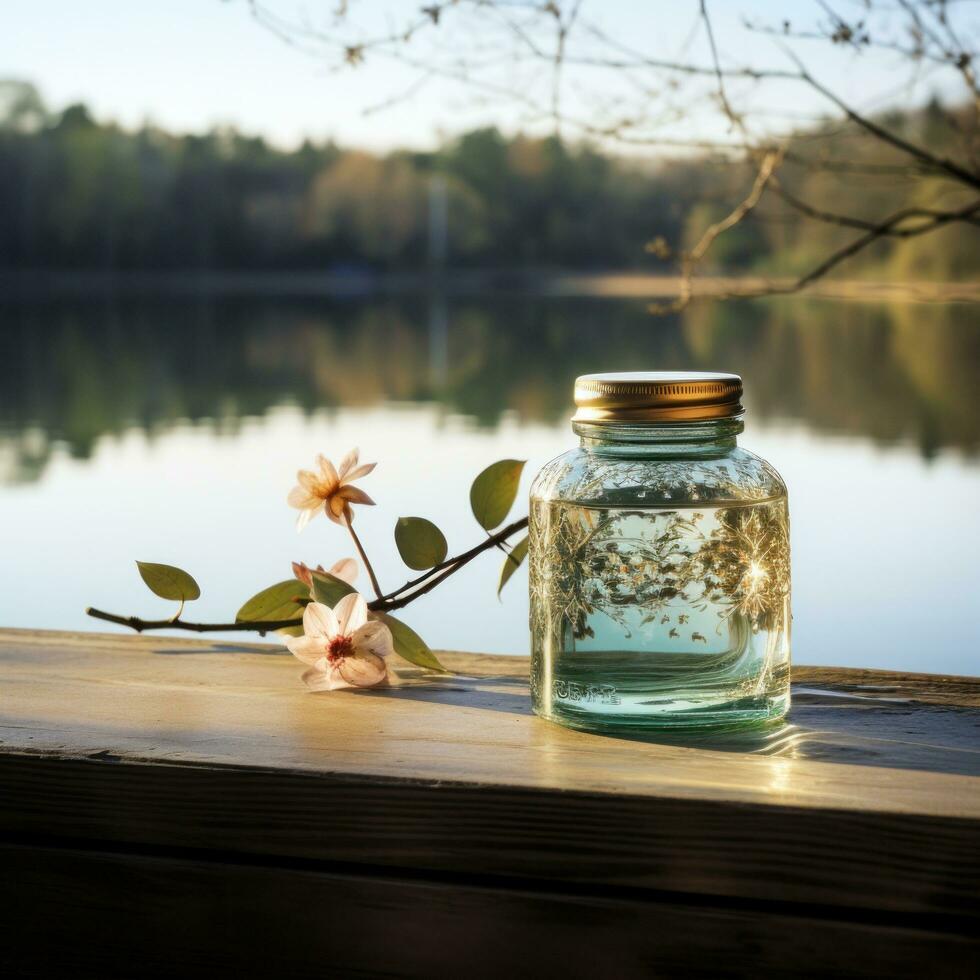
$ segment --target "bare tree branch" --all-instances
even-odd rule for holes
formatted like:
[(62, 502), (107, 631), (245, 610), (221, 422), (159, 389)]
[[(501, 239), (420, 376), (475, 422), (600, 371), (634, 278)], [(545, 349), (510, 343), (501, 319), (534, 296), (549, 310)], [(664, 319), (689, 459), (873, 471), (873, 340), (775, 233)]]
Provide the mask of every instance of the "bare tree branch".
[(980, 199), (959, 209), (947, 212), (934, 212), (930, 219), (910, 228), (898, 229), (900, 225), (911, 218), (921, 217), (921, 209), (902, 209), (871, 228), (864, 234), (834, 252), (807, 273), (788, 283), (770, 283), (760, 288), (730, 291), (713, 296), (720, 299), (747, 298), (801, 292), (809, 285), (823, 277), (835, 267), (859, 253), (875, 242), (889, 235), (908, 238), (928, 233), (951, 223), (966, 221), (974, 222), (980, 212)]
[(725, 114), (729, 119), (731, 127), (739, 129), (745, 136), (745, 131), (742, 117), (735, 112), (728, 98), (725, 87), (725, 83), (711, 21), (707, 8), (707, 0), (699, 0), (700, 15), (705, 27), (716, 77), (719, 100)]
[[(899, 238), (912, 237), (920, 232), (914, 228), (903, 228), (897, 225), (871, 221), (819, 209), (803, 201), (791, 193), (774, 177), (771, 184), (772, 191), (797, 211), (815, 220), (830, 224), (868, 231), (880, 230), (881, 234)], [(980, 222), (973, 213), (969, 212), (960, 218), (950, 219), (948, 215), (960, 213), (926, 208), (907, 208), (904, 212), (904, 219), (923, 218), (932, 220), (941, 219), (943, 224), (950, 220), (958, 220), (979, 226)], [(926, 230), (932, 230), (931, 224)]]
[(694, 276), (698, 265), (703, 259), (717, 238), (723, 233), (741, 222), (759, 203), (768, 183), (772, 180), (782, 157), (781, 150), (770, 150), (764, 156), (750, 191), (743, 201), (723, 219), (708, 227), (692, 250), (683, 254), (681, 261), (681, 293), (673, 303), (662, 305), (654, 305), (650, 310), (660, 313), (681, 311), (689, 305), (694, 295)]
[[(814, 0), (816, 19), (808, 26), (747, 24), (750, 30), (775, 37), (794, 67), (724, 63), (707, 0), (691, 0), (698, 42), (693, 31), (679, 54), (640, 48), (634, 39), (615, 37), (605, 25), (587, 19), (586, 0), (444, 0), (412, 12), (401, 27), (358, 35), (343, 10), (329, 30), (281, 18), (268, 8), (274, 0), (247, 0), (253, 17), (285, 41), (314, 56), (330, 50), (338, 65), (357, 66), (369, 55), (383, 57), (419, 74), (420, 79), (384, 104), (399, 104), (432, 79), (446, 80), (524, 109), (527, 123), (627, 147), (705, 151), (752, 163), (757, 173), (748, 195), (721, 220), (704, 230), (691, 252), (680, 254), (682, 292), (669, 309), (682, 309), (693, 299), (695, 272), (717, 240), (752, 214), (768, 187), (800, 218), (862, 232), (796, 280), (741, 295), (794, 292), (805, 288), (878, 240), (914, 238), (953, 223), (978, 225), (977, 208), (971, 204), (945, 210), (918, 206), (923, 181), (941, 179), (974, 192), (980, 191), (980, 170), (976, 163), (980, 134), (980, 88), (976, 74), (977, 30), (966, 31), (950, 0), (862, 0), (854, 16), (836, 6), (840, 0)], [(834, 45), (858, 58), (897, 56), (908, 70), (903, 86), (939, 78), (962, 85), (974, 108), (972, 123), (937, 108), (930, 118), (961, 134), (964, 152), (898, 131), (868, 106), (891, 104), (897, 92), (879, 92), (880, 102), (864, 100), (859, 107), (820, 80), (789, 45)], [(832, 211), (800, 198), (775, 177), (782, 163), (811, 172), (827, 172), (843, 180), (873, 179), (882, 219)], [(828, 124), (806, 129), (797, 117), (795, 130), (745, 95), (787, 90), (787, 85), (802, 85), (836, 110)], [(587, 101), (580, 91), (570, 112), (564, 94), (577, 75), (605, 70), (618, 84), (624, 98)], [(730, 136), (718, 139), (694, 128), (706, 111), (713, 127), (725, 119)], [(869, 142), (879, 153), (862, 150)]]
[(796, 56), (791, 54), (800, 69), (800, 78), (837, 106), (849, 119), (883, 142), (888, 144), (916, 159), (922, 164), (936, 171), (942, 172), (972, 188), (980, 189), (980, 173), (970, 171), (962, 167), (954, 161), (933, 154), (927, 150), (891, 132), (872, 120), (864, 116), (815, 79), (806, 69)]

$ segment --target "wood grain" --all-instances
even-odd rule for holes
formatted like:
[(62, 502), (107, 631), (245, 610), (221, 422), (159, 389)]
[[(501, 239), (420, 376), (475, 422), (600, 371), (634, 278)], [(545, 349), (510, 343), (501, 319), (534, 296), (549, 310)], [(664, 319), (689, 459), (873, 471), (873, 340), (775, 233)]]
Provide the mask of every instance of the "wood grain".
[(0, 914), (11, 935), (34, 932), (38, 921), (45, 922), (43, 942), (33, 949), (17, 944), (0, 949), (7, 976), (178, 977), (325, 976), (451, 978), (517, 976), (589, 978), (760, 976), (920, 977), (923, 962), (940, 967), (943, 978), (975, 977), (977, 946), (967, 938), (880, 923), (843, 922), (789, 913), (770, 916), (703, 903), (664, 903), (641, 896), (564, 894), (553, 891), (380, 877), (357, 877), (318, 869), (253, 866), (168, 857), (0, 847), (9, 889), (0, 895)]
[(614, 887), (780, 905), (820, 906), (846, 917), (865, 911), (888, 912), (891, 921), (912, 925), (950, 923), (962, 933), (980, 917), (976, 901), (980, 867), (977, 824), (971, 820), (912, 815), (727, 804), (716, 801), (542, 791), (450, 781), (399, 780), (189, 765), (138, 765), (104, 757), (92, 761), (0, 756), (0, 779), (5, 803), (0, 815), (0, 838), (13, 842), (95, 844), (112, 841), (131, 847), (175, 847), (192, 851), (321, 861), (356, 869), (383, 868), (392, 873), (434, 871), (497, 879), (524, 878), (591, 887)]
[[(539, 789), (678, 797), (736, 802), (975, 817), (980, 814), (977, 783), (957, 776), (980, 773), (980, 748), (975, 737), (980, 714), (957, 703), (967, 695), (952, 693), (953, 703), (920, 702), (866, 685), (864, 694), (840, 690), (842, 671), (820, 696), (817, 675), (808, 672), (787, 729), (760, 740), (706, 741), (696, 746), (647, 743), (573, 732), (539, 720), (530, 713), (525, 660), (446, 654), (445, 658), (462, 676), (423, 678), (411, 668), (402, 672), (402, 683), (385, 692), (353, 691), (309, 695), (297, 678), (302, 667), (278, 647), (150, 637), (18, 633), (0, 631), (0, 739), (8, 751), (54, 752), (84, 755), (99, 752), (140, 760), (248, 766), (384, 777), (453, 780)], [(935, 699), (936, 677), (927, 696)], [(900, 779), (892, 769), (908, 769)]]
[[(774, 738), (694, 746), (598, 737), (547, 724), (530, 714), (523, 658), (439, 654), (460, 675), (435, 679), (407, 669), (390, 691), (308, 695), (297, 678), (301, 667), (274, 645), (0, 630), (0, 836), (20, 877), (21, 920), (49, 900), (60, 910), (75, 892), (90, 894), (93, 908), (152, 949), (181, 910), (221, 919), (231, 910), (270, 917), (269, 949), (303, 936), (296, 969), (329, 951), (306, 911), (343, 905), (353, 958), (332, 960), (339, 971), (443, 976), (438, 952), (481, 946), (473, 976), (516, 967), (499, 946), (501, 935), (519, 937), (529, 965), (549, 976), (554, 953), (597, 942), (595, 960), (577, 952), (566, 958), (572, 969), (607, 962), (615, 976), (698, 971), (692, 936), (705, 951), (705, 975), (740, 971), (749, 963), (776, 970), (783, 956), (801, 971), (904, 975), (938, 961), (954, 973), (980, 951), (980, 796), (977, 679), (797, 667), (791, 724)], [(108, 949), (64, 951), (75, 935), (58, 914), (54, 934), (62, 968), (91, 955), (91, 970), (112, 975)], [(372, 951), (369, 924), (380, 918), (378, 937), (397, 945), (429, 927), (438, 938), (402, 961)], [(179, 946), (181, 970), (209, 962), (205, 938), (185, 926)], [(292, 924), (268, 908), (278, 891), (303, 912)], [(127, 907), (126, 894), (137, 894), (157, 910), (147, 919)], [(249, 935), (242, 950), (262, 945)]]

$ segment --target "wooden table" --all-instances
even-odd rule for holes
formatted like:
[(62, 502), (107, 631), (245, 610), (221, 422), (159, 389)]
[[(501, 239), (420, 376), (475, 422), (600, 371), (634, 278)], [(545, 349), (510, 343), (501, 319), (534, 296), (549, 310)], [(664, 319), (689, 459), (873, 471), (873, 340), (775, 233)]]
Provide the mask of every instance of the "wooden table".
[(0, 630), (0, 842), (4, 859), (2, 975), (290, 975), (331, 976), (714, 976), (737, 973), (976, 976), (980, 948), (980, 683), (977, 679), (796, 667), (791, 727), (760, 742), (685, 746), (586, 735), (545, 723), (530, 714), (523, 658), (444, 654), (458, 676), (428, 678), (408, 668), (388, 692), (306, 693), (298, 678), (302, 667), (278, 647), (165, 638)]

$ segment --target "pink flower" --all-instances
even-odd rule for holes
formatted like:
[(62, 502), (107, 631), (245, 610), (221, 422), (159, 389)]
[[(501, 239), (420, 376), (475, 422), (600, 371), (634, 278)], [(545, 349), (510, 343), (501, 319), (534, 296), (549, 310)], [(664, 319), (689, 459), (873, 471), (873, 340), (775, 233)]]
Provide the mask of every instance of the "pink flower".
[[(359, 572), (356, 560), (348, 557), (338, 561), (326, 572), (349, 584), (353, 584)], [(312, 571), (304, 562), (292, 562), (292, 568), (295, 578), (302, 582), (312, 591), (313, 586)], [(321, 564), (314, 571), (325, 572)]]
[(393, 652), (391, 632), (384, 623), (367, 619), (367, 604), (361, 595), (353, 593), (342, 598), (333, 609), (321, 603), (311, 602), (305, 608), (303, 617), (304, 637), (286, 637), (286, 645), (296, 658), (311, 666), (301, 677), (312, 691), (334, 690), (351, 687), (375, 687), (388, 682), (387, 666), (384, 658)]
[(359, 451), (353, 448), (342, 460), (338, 469), (323, 455), (317, 455), (318, 472), (300, 470), (297, 475), (297, 485), (290, 492), (287, 499), (289, 505), (301, 511), (297, 521), (297, 530), (302, 530), (310, 520), (322, 511), (335, 523), (346, 524), (351, 518), (351, 503), (373, 505), (374, 501), (361, 489), (352, 485), (353, 481), (369, 474), (376, 467), (375, 463), (359, 465)]

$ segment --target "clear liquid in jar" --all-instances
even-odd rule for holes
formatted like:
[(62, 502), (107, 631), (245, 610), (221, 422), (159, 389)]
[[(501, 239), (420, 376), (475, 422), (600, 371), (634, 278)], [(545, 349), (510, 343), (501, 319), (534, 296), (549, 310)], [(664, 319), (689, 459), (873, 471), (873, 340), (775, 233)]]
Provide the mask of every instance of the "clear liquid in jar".
[(604, 730), (745, 726), (780, 719), (789, 703), (789, 548), (786, 498), (775, 498), (713, 506), (683, 506), (676, 509), (592, 507), (558, 501), (533, 501), (531, 521), (531, 563), (532, 701), (537, 714), (576, 727)]

